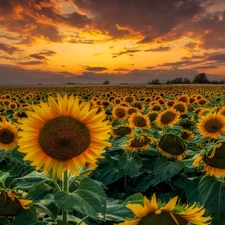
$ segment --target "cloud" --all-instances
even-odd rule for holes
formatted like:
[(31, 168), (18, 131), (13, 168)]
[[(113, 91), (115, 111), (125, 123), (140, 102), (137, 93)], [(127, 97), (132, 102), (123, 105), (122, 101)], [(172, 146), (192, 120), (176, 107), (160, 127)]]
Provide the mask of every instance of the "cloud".
[(113, 58), (115, 58), (122, 55), (126, 55), (133, 56), (133, 53), (140, 52), (140, 50), (134, 49), (130, 49), (128, 50), (122, 51), (117, 53), (113, 53)]
[(153, 52), (160, 52), (167, 51), (171, 50), (171, 47), (167, 46), (159, 46), (161, 47), (153, 48), (145, 50), (145, 52), (150, 52), (148, 51)]
[[(142, 0), (141, 2), (134, 0), (95, 0), (96, 1), (88, 0), (73, 0), (74, 3), (81, 12), (92, 17), (92, 21), (91, 26), (101, 31), (110, 35), (113, 39), (118, 38), (126, 38), (133, 37), (138, 35), (143, 37), (141, 43), (145, 43), (150, 42), (172, 31), (176, 27), (189, 21), (202, 12), (205, 9), (200, 5), (201, 1), (197, 0), (184, 1), (172, 0), (164, 1), (166, 0)], [(119, 27), (127, 28), (125, 29), (119, 29)]]
[(44, 64), (44, 62), (42, 61), (35, 60), (37, 61), (32, 61), (20, 62), (17, 64), (24, 65), (29, 65), (27, 66), (32, 65), (37, 65)]
[(47, 51), (42, 51), (38, 53), (30, 54), (29, 56), (36, 59), (41, 60), (49, 60), (45, 57), (48, 56), (52, 56), (58, 53), (54, 52), (56, 51), (49, 50), (45, 50)]
[(213, 60), (221, 62), (225, 62), (225, 54), (215, 54), (217, 55), (213, 55), (207, 58), (209, 59), (206, 60)]
[(101, 71), (108, 70), (108, 68), (99, 66), (100, 67), (93, 67), (87, 66), (86, 69), (88, 71), (96, 71), (100, 72)]
[(15, 54), (16, 53), (24, 51), (14, 46), (2, 43), (0, 43), (0, 50), (1, 50), (11, 55)]
[(104, 73), (97, 73), (94, 71), (85, 72), (81, 75), (77, 75), (67, 71), (56, 72), (39, 70), (31, 70), (15, 66), (5, 65), (0, 64), (0, 68), (1, 74), (4, 74), (6, 76), (0, 76), (0, 83), (3, 85), (18, 85), (37, 84), (41, 82), (43, 84), (62, 84), (70, 82), (77, 83), (77, 84), (81, 83), (85, 84), (90, 83), (102, 84), (105, 80), (109, 80), (111, 84), (116, 83), (131, 83), (135, 84), (146, 83), (154, 79), (158, 79), (162, 82), (179, 77), (186, 77), (192, 79), (198, 74), (196, 70), (190, 69), (181, 69), (159, 70), (133, 70), (124, 74)]

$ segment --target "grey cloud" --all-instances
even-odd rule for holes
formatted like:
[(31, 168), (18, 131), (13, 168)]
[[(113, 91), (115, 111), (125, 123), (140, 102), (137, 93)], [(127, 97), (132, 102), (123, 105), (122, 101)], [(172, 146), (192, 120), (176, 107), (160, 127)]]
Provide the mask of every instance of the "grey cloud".
[(171, 47), (167, 46), (159, 46), (161, 47), (153, 48), (145, 50), (145, 52), (160, 52), (167, 51), (171, 50)]
[(86, 69), (88, 71), (101, 71), (108, 70), (108, 68), (99, 66), (100, 67), (93, 67), (87, 66)]
[(14, 46), (2, 43), (0, 43), (0, 50), (1, 50), (11, 55), (14, 55), (12, 54), (20, 52), (24, 51)]
[(42, 61), (35, 60), (33, 61), (20, 62), (17, 64), (24, 65), (37, 65), (44, 64), (44, 62)]

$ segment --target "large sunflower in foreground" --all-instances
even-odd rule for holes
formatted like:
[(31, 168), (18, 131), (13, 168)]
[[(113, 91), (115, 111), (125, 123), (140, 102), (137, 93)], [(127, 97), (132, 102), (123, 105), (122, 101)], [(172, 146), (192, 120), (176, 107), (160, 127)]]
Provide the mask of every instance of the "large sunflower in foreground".
[(7, 121), (5, 121), (0, 123), (0, 149), (7, 150), (11, 150), (15, 148), (17, 146), (19, 138), (18, 134), (18, 130), (16, 126), (13, 124)]
[(221, 134), (225, 133), (225, 120), (224, 116), (219, 113), (209, 113), (208, 115), (202, 116), (197, 124), (197, 128), (198, 128), (201, 135), (205, 137), (214, 138), (218, 138)]
[(205, 217), (203, 215), (206, 210), (202, 207), (197, 207), (195, 202), (193, 205), (176, 205), (179, 196), (177, 196), (171, 199), (167, 204), (165, 203), (157, 202), (155, 193), (153, 195), (150, 202), (145, 196), (143, 200), (143, 205), (139, 204), (128, 204), (127, 207), (132, 210), (135, 215), (136, 215), (137, 219), (129, 220), (125, 220), (127, 221), (117, 224), (120, 225), (152, 225), (150, 224), (159, 225), (186, 225), (190, 222), (197, 225), (205, 225), (210, 224), (211, 216)]
[(32, 161), (31, 166), (35, 166), (38, 171), (43, 165), (44, 169), (44, 173), (48, 173), (52, 169), (52, 176), (57, 175), (58, 178), (61, 178), (63, 172), (68, 169), (75, 175), (79, 175), (78, 168), (81, 167), (85, 167), (85, 163), (89, 163), (94, 164), (104, 148), (104, 147), (112, 145), (110, 143), (103, 141), (110, 137), (110, 125), (108, 125), (108, 121), (103, 121), (105, 118), (105, 113), (103, 112), (96, 114), (98, 109), (96, 108), (90, 110), (90, 103), (80, 104), (78, 98), (74, 98), (72, 95), (68, 98), (66, 94), (63, 98), (59, 94), (57, 97), (57, 101), (50, 96), (48, 99), (48, 104), (41, 102), (40, 106), (33, 106), (34, 112), (27, 112), (28, 118), (21, 120), (23, 124), (19, 127), (24, 131), (20, 132), (19, 149), (20, 152), (27, 153), (23, 160), (28, 160)]

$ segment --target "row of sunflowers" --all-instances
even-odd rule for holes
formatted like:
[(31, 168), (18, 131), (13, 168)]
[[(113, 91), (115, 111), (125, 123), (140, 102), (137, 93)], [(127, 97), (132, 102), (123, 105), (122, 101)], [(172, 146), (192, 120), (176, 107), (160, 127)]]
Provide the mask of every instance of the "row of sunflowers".
[(64, 225), (72, 224), (81, 225), (96, 225), (100, 224), (113, 225), (146, 225), (150, 224), (165, 225), (188, 225), (225, 224), (224, 208), (225, 186), (224, 182), (225, 170), (225, 143), (224, 139), (225, 127), (225, 90), (223, 86), (162, 86), (146, 86), (84, 86), (15, 87), (1, 87), (0, 92), (0, 173), (0, 224), (5, 225), (49, 225), (53, 224)]

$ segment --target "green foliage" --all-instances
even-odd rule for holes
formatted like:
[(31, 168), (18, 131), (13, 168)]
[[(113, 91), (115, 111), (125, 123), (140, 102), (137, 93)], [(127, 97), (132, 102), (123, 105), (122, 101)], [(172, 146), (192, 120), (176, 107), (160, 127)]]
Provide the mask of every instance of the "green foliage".
[(210, 215), (213, 219), (211, 225), (224, 224), (225, 224), (225, 213), (224, 215), (225, 209), (225, 200), (224, 202), (225, 196), (225, 184), (224, 180), (221, 180), (216, 177), (212, 176), (205, 175), (201, 180), (199, 184), (198, 191), (198, 198), (199, 202), (205, 206), (206, 210), (206, 215)]

